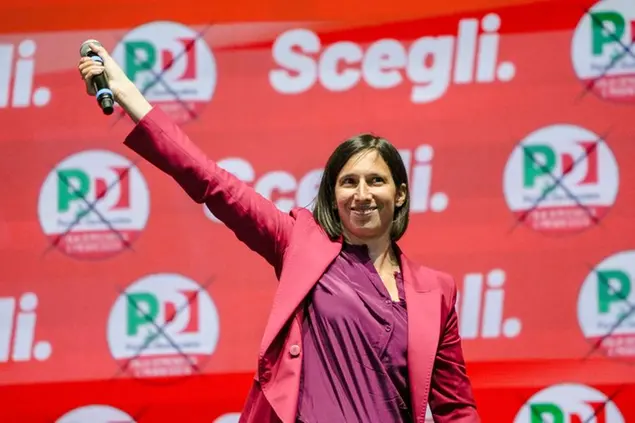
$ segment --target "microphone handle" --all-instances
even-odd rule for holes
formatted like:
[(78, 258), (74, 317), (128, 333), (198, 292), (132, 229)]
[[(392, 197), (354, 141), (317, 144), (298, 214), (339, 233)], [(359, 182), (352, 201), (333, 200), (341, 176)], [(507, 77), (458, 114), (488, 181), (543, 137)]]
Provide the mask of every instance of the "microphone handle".
[[(105, 115), (111, 115), (114, 110), (114, 96), (112, 92), (109, 88), (108, 82), (104, 73), (96, 75), (91, 79), (96, 91), (96, 99), (102, 110)], [(95, 53), (89, 51), (88, 55), (91, 59), (102, 64), (104, 63), (101, 57)]]

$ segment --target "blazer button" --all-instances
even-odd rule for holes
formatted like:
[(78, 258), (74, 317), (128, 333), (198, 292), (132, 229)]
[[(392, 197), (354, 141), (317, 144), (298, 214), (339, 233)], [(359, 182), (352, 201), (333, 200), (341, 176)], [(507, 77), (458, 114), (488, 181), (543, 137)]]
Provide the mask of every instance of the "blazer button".
[(300, 355), (300, 346), (296, 344), (295, 344), (290, 347), (289, 351), (292, 357), (296, 357)]

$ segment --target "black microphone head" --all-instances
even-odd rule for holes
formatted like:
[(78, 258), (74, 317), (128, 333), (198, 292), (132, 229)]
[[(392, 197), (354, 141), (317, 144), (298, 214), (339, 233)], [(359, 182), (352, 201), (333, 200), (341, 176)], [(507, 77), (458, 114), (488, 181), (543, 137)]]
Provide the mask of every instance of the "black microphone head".
[(80, 56), (83, 57), (87, 56), (91, 51), (89, 44), (93, 44), (97, 46), (102, 46), (101, 43), (96, 40), (92, 39), (90, 39), (85, 41), (81, 44), (80, 51)]

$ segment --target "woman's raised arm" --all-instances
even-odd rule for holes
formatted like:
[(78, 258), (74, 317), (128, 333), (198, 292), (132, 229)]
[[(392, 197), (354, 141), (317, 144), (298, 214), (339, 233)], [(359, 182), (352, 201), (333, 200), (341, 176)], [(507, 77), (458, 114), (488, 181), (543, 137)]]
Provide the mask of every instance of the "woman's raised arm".
[(270, 200), (266, 199), (245, 183), (221, 168), (204, 154), (174, 122), (160, 108), (153, 108), (138, 89), (128, 78), (102, 46), (90, 46), (103, 59), (103, 64), (84, 57), (79, 64), (79, 70), (86, 83), (88, 95), (96, 94), (90, 79), (95, 75), (105, 71), (115, 99), (135, 123), (135, 127), (126, 138), (125, 144), (153, 165), (173, 178), (194, 201), (205, 204), (213, 214), (235, 233), (237, 237), (251, 249), (265, 258), (280, 273), (283, 255), (289, 240), (294, 220), (290, 215), (279, 210)]

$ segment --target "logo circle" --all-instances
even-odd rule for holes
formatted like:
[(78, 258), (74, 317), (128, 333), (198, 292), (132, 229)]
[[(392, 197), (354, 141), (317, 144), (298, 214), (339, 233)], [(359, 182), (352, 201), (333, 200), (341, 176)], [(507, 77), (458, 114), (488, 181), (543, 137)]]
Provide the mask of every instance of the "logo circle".
[(107, 423), (116, 422), (135, 423), (135, 420), (128, 414), (116, 408), (105, 405), (89, 405), (72, 410), (56, 420), (56, 423)]
[(596, 134), (586, 129), (573, 125), (559, 124), (538, 129), (530, 134), (518, 144), (511, 154), (504, 169), (503, 186), (504, 195), (508, 206), (518, 220), (534, 230), (547, 234), (564, 234), (582, 231), (595, 225), (606, 215), (614, 203), (619, 189), (619, 175), (617, 162), (609, 146)]
[(220, 329), (218, 312), (215, 304), (209, 294), (196, 282), (179, 274), (164, 273), (145, 276), (130, 285), (123, 294), (118, 297), (111, 310), (108, 321), (107, 338), (111, 354), (123, 370), (131, 376), (137, 378), (146, 378), (176, 376), (186, 376), (200, 372), (205, 360), (213, 354), (218, 342)]
[(635, 358), (635, 314), (632, 309), (635, 299), (635, 250), (630, 250), (617, 253), (603, 260), (589, 274), (584, 281), (579, 292), (577, 309), (579, 326), (584, 336), (600, 351), (610, 357), (630, 359)]
[(74, 154), (64, 159), (49, 173), (40, 190), (38, 205), (38, 215), (42, 230), (52, 244), (66, 254), (75, 258), (90, 259), (103, 259), (111, 257), (128, 248), (139, 237), (147, 222), (150, 207), (149, 192), (146, 182), (138, 168), (125, 157), (109, 151), (99, 150), (90, 150)]
[(238, 423), (240, 419), (241, 413), (234, 412), (232, 413), (228, 413), (220, 416), (213, 421), (213, 423)]
[(573, 67), (576, 74), (586, 87), (602, 99), (623, 102), (633, 102), (635, 98), (635, 53), (633, 47), (635, 36), (634, 32), (635, 10), (632, 6), (632, 0), (603, 0), (598, 2), (580, 19), (573, 35), (571, 51)]
[(168, 114), (178, 123), (184, 123), (196, 117), (211, 99), (215, 90), (217, 77), (216, 63), (213, 53), (201, 35), (187, 26), (175, 22), (159, 21), (145, 24), (134, 29), (126, 34), (113, 50), (113, 58), (119, 63), (126, 74), (144, 94), (147, 99)]
[(519, 411), (514, 419), (514, 423), (555, 422), (567, 422), (574, 421), (573, 417), (578, 417), (575, 421), (588, 422), (600, 422), (625, 423), (624, 417), (613, 401), (608, 398), (605, 394), (593, 388), (578, 384), (557, 384), (542, 390), (531, 397)]

